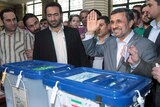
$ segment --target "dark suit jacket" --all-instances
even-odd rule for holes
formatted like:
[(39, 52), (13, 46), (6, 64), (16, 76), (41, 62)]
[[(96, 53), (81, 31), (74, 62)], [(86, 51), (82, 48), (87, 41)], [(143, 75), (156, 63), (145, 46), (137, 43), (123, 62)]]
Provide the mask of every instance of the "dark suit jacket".
[[(78, 30), (73, 28), (67, 27), (64, 26), (64, 33), (66, 41), (67, 54), (68, 60), (68, 64), (74, 65), (75, 67), (84, 66), (89, 66), (89, 62), (82, 43), (80, 37)], [(50, 61), (57, 62), (57, 59), (54, 44), (52, 37), (52, 35), (51, 31), (47, 28), (39, 32), (35, 35), (35, 39), (33, 55), (33, 59), (38, 60), (45, 60)]]
[[(152, 80), (154, 84), (151, 90), (151, 92), (146, 98), (146, 106), (144, 107), (152, 107), (150, 106), (156, 107), (160, 107), (160, 100), (159, 102), (160, 96), (160, 83), (159, 83), (154, 79), (152, 79)], [(157, 55), (160, 55), (160, 33), (159, 33), (157, 38), (155, 42), (156, 47)], [(149, 26), (145, 31), (143, 35), (143, 37), (148, 38), (150, 33), (152, 29), (152, 26)], [(156, 62), (160, 62), (160, 57), (155, 61), (154, 61), (152, 65), (153, 65), (154, 67)], [(149, 67), (151, 68), (153, 67), (150, 67), (151, 65), (152, 64), (149, 65), (145, 64), (147, 69), (148, 67), (149, 69)]]
[[(156, 46), (157, 53), (159, 56), (160, 52), (160, 33), (159, 33), (157, 38), (155, 42)], [(149, 26), (145, 31), (143, 35), (143, 37), (144, 37), (148, 38), (151, 30), (152, 28), (152, 26)]]

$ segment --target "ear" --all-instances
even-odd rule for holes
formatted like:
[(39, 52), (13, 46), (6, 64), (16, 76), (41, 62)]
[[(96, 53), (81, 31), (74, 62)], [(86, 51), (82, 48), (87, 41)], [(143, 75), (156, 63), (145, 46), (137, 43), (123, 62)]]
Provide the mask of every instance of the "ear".
[(131, 29), (134, 23), (134, 20), (130, 20), (132, 21), (129, 21), (129, 26)]

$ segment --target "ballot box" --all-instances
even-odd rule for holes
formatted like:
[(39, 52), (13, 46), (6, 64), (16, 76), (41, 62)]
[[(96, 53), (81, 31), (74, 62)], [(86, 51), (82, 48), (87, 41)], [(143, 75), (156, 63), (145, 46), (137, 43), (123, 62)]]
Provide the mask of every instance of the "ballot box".
[(50, 107), (131, 107), (135, 107), (139, 105), (143, 107), (145, 97), (149, 91), (152, 85), (151, 80), (151, 79), (144, 77), (136, 75), (119, 72), (108, 71), (82, 67), (78, 68), (75, 68), (69, 71), (56, 73), (55, 75), (45, 75), (43, 79), (43, 83), (46, 87), (46, 90), (48, 94), (49, 106)]
[(5, 95), (6, 97), (7, 107), (48, 107), (48, 96), (42, 81), (43, 76), (47, 74), (56, 74), (56, 72), (63, 72), (69, 70), (73, 68), (74, 67), (68, 64), (62, 64), (54, 62), (41, 61), (37, 60), (32, 60), (30, 61), (19, 62), (4, 64), (3, 67), (2, 65), (0, 70), (3, 71), (3, 77), (2, 81), (4, 81), (3, 86), (4, 84)]

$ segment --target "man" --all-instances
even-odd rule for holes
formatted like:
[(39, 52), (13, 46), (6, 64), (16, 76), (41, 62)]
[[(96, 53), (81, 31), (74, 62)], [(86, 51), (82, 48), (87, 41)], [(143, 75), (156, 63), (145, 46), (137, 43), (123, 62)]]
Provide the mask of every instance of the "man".
[(25, 16), (23, 18), (23, 22), (27, 29), (34, 35), (36, 35), (34, 34), (41, 30), (40, 23), (37, 17), (36, 15), (35, 17), (35, 15), (31, 13), (29, 13), (25, 14)]
[(143, 20), (141, 20), (141, 16), (139, 12), (140, 11), (138, 11), (134, 9), (132, 9), (134, 16), (134, 31), (137, 35), (142, 36), (143, 36), (143, 34), (145, 30), (144, 25), (143, 27), (143, 23), (141, 27), (138, 27), (139, 23)]
[(140, 14), (140, 20), (137, 26), (141, 28), (143, 25), (141, 18), (141, 13), (142, 15), (141, 11), (142, 9), (142, 5), (134, 5), (132, 9), (133, 9), (137, 10)]
[[(160, 100), (159, 102), (160, 96), (160, 65), (159, 66), (158, 63), (159, 65), (160, 63), (160, 57), (156, 60), (158, 61), (154, 61), (157, 63), (157, 65), (157, 66), (153, 67), (152, 72), (153, 77), (156, 81), (157, 79), (156, 89), (156, 93), (153, 99), (152, 99), (154, 102), (154, 106), (152, 107), (160, 107)], [(156, 65), (155, 63), (154, 64)]]
[[(160, 0), (146, 0), (146, 2), (148, 10), (149, 13), (154, 20), (150, 23), (151, 26), (147, 28), (144, 34), (144, 37), (146, 37), (155, 43), (157, 47), (157, 52), (159, 56), (160, 56), (160, 10), (159, 12), (160, 8)], [(153, 87), (152, 94), (152, 100), (154, 101), (153, 103), (153, 107), (160, 107), (160, 81), (159, 82), (160, 76), (159, 78), (160, 73), (160, 69), (157, 65), (157, 67), (154, 67), (152, 72), (153, 78), (157, 81), (154, 81), (155, 85), (154, 83), (155, 87)], [(156, 62), (160, 64), (160, 57), (155, 62)], [(150, 107), (152, 106), (147, 106)], [(155, 92), (155, 96), (154, 94)], [(155, 66), (155, 63), (154, 64)]]
[(155, 45), (150, 41), (149, 40), (136, 35), (132, 30), (131, 28), (133, 25), (134, 21), (134, 16), (132, 11), (128, 9), (124, 8), (120, 8), (113, 11), (112, 10), (110, 22), (112, 32), (115, 37), (110, 37), (109, 40), (102, 45), (96, 47), (96, 51), (95, 48), (95, 44), (93, 43), (93, 39), (89, 39), (89, 38), (93, 38), (93, 33), (98, 26), (97, 17), (96, 13), (93, 10), (88, 16), (87, 23), (87, 27), (88, 31), (85, 39), (84, 40), (84, 45), (87, 53), (91, 56), (103, 56), (104, 58), (104, 69), (106, 70), (119, 71), (123, 72), (132, 73), (145, 76), (151, 76), (151, 72), (150, 71), (149, 72), (147, 67), (145, 67), (144, 63), (139, 63), (144, 61), (148, 62), (152, 62), (156, 57)]
[[(96, 29), (95, 33), (96, 43), (97, 45), (102, 44), (108, 41), (108, 37), (110, 37), (111, 36), (110, 31), (110, 21), (108, 17), (106, 16), (101, 16), (98, 18), (99, 24), (98, 29)], [(94, 57), (93, 64), (93, 68), (102, 69), (103, 69), (103, 57)]]
[(0, 63), (1, 65), (7, 63), (23, 61), (27, 60), (32, 59), (32, 52), (31, 54), (33, 47), (32, 49), (32, 45), (31, 45), (33, 41), (32, 42), (31, 36), (26, 30), (20, 29), (17, 26), (17, 19), (15, 13), (12, 9), (8, 8), (7, 8), (3, 10), (2, 9), (0, 16), (3, 22), (4, 26), (4, 31), (3, 29), (0, 33)]
[(41, 30), (42, 30), (48, 27), (48, 22), (46, 18), (44, 18), (40, 20), (40, 22)]
[(146, 29), (144, 33), (144, 37), (145, 37), (152, 41), (156, 44), (158, 56), (160, 53), (160, 32), (159, 34), (160, 30), (160, 10), (159, 12), (160, 6), (160, 1), (158, 0), (147, 0), (148, 10), (149, 13), (154, 20), (150, 23), (151, 26)]
[(80, 15), (81, 21), (84, 27), (88, 26), (87, 25), (87, 16), (89, 12), (89, 10), (82, 10), (80, 13)]
[(142, 14), (141, 16), (144, 27), (146, 30), (150, 25), (150, 21), (151, 23), (152, 19), (149, 13), (148, 8), (146, 4), (142, 5), (141, 15)]
[(63, 17), (61, 5), (55, 2), (50, 2), (52, 3), (47, 4), (45, 8), (45, 13), (49, 26), (48, 28), (43, 30), (39, 32), (35, 35), (35, 42), (33, 56), (34, 59), (52, 61), (62, 63), (66, 63), (76, 66), (74, 67), (83, 66), (87, 66), (89, 65), (85, 51), (82, 43), (80, 37), (78, 30), (74, 28), (66, 27), (68, 26), (63, 26), (62, 21), (62, 15)]

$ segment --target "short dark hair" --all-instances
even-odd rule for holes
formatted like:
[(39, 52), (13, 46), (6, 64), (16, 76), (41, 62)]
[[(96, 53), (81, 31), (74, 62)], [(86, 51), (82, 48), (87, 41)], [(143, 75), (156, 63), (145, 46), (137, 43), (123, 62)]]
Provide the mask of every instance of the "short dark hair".
[(134, 5), (133, 8), (139, 7), (141, 10), (142, 6), (143, 5)]
[(137, 17), (137, 19), (140, 19), (141, 17), (140, 12), (137, 10), (136, 9), (132, 9), (133, 13), (135, 13)]
[(40, 22), (47, 21), (47, 19), (46, 18), (42, 18), (40, 21)]
[(62, 14), (62, 8), (60, 4), (56, 2), (52, 2), (48, 3), (45, 7), (45, 13), (46, 15), (46, 11), (48, 7), (58, 7), (61, 14)]
[(134, 15), (132, 11), (130, 9), (126, 8), (118, 8), (114, 10), (111, 12), (111, 15), (114, 15), (115, 14), (124, 12), (126, 17), (129, 23), (131, 20), (134, 20)]
[(82, 13), (89, 13), (89, 10), (83, 9), (85, 10), (81, 10), (80, 15), (80, 17)]
[(31, 13), (29, 13), (25, 14), (25, 16), (23, 18), (23, 22), (26, 27), (26, 21), (30, 18), (34, 17), (38, 20), (37, 16)]
[(100, 16), (98, 19), (98, 20), (103, 19), (107, 25), (108, 24), (110, 23), (110, 20), (108, 16)]
[(14, 10), (11, 8), (6, 8), (2, 10), (1, 10), (0, 14), (0, 18), (3, 20), (4, 19), (3, 15), (5, 14), (3, 13), (12, 12), (15, 14), (16, 18), (17, 18), (17, 17)]
[(89, 12), (89, 13), (94, 10), (97, 14), (98, 16), (102, 16), (102, 14), (99, 10), (95, 9), (91, 9)]

